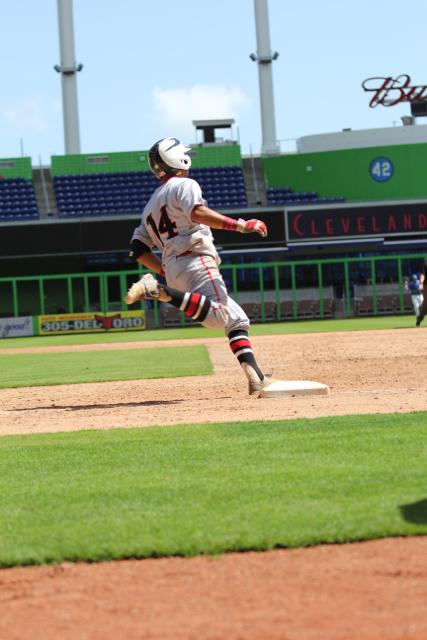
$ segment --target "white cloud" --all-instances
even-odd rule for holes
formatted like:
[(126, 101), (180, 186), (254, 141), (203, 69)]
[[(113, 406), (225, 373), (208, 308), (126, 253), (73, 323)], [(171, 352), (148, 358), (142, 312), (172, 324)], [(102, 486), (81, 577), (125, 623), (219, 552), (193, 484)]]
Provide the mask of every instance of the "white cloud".
[(42, 98), (34, 96), (25, 98), (17, 102), (0, 106), (0, 126), (4, 129), (8, 131), (12, 130), (20, 134), (44, 134), (49, 128), (50, 121), (52, 116), (57, 114), (59, 107), (57, 100), (49, 104)]
[(157, 125), (161, 125), (163, 133), (162, 135), (178, 135), (183, 137), (193, 131), (192, 120), (233, 118), (238, 122), (240, 113), (251, 105), (251, 98), (244, 93), (241, 88), (235, 85), (230, 86), (197, 84), (187, 88), (173, 88), (167, 89), (155, 88), (152, 93), (152, 100), (154, 107), (153, 118)]

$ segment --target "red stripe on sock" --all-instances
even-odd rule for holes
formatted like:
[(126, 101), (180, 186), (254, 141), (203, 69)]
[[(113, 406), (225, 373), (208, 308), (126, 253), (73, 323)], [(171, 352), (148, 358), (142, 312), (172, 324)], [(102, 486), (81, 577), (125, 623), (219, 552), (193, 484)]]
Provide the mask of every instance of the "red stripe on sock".
[(187, 316), (192, 317), (195, 313), (197, 309), (200, 302), (201, 296), (201, 294), (197, 293), (192, 293), (190, 297), (189, 303), (188, 307), (184, 312)]
[(233, 353), (243, 347), (250, 348), (251, 348), (251, 344), (249, 340), (247, 339), (239, 339), (241, 340), (237, 340), (230, 343), (230, 347), (233, 352)]

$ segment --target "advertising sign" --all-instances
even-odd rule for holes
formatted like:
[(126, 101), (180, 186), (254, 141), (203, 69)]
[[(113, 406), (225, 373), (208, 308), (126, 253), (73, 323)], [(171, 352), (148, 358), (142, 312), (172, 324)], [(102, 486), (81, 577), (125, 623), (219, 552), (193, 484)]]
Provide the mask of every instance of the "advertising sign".
[(33, 325), (31, 316), (22, 317), (0, 318), (0, 338), (24, 337), (33, 336)]
[(401, 74), (395, 78), (391, 77), (372, 77), (363, 81), (362, 86), (364, 91), (373, 93), (369, 105), (372, 109), (379, 105), (387, 107), (396, 105), (403, 102), (413, 102), (427, 100), (427, 85), (411, 85), (411, 79), (409, 75), (405, 74)]
[(72, 314), (46, 315), (38, 317), (38, 331), (39, 335), (46, 335), (72, 333), (80, 333), (99, 332), (106, 331), (110, 332), (119, 331), (142, 330), (146, 328), (145, 317), (145, 311), (119, 311), (121, 312), (97, 313), (84, 313)]
[(427, 203), (417, 203), (401, 204), (381, 205), (372, 204), (356, 206), (338, 207), (324, 209), (316, 208), (295, 208), (286, 210), (287, 241), (294, 241), (346, 239), (370, 236), (383, 237), (401, 235), (427, 235)]

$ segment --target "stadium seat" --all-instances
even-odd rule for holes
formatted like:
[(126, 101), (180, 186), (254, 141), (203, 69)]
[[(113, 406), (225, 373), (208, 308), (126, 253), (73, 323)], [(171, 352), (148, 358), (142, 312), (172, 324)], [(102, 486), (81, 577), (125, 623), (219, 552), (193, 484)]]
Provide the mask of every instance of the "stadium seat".
[(38, 218), (39, 216), (33, 183), (29, 180), (22, 178), (6, 178), (0, 181), (0, 220), (18, 220)]
[[(154, 189), (158, 186), (158, 182), (151, 172), (125, 172), (119, 173), (54, 176), (54, 189), (60, 217), (79, 215), (116, 214), (125, 214), (141, 212), (148, 201)], [(245, 187), (242, 168), (238, 166), (231, 165), (218, 168), (213, 167), (192, 169), (189, 175), (200, 183), (204, 196), (211, 206), (228, 208), (235, 207), (243, 208), (247, 207)]]
[(320, 204), (346, 202), (344, 197), (319, 197), (316, 192), (294, 192), (288, 185), (283, 187), (269, 187), (267, 190), (267, 202), (272, 205), (281, 204), (285, 205), (308, 204)]

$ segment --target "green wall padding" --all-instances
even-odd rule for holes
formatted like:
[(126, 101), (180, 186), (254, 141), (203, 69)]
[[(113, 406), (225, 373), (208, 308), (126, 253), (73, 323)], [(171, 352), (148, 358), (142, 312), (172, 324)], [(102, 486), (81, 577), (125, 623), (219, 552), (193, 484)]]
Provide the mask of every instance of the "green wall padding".
[(4, 178), (23, 178), (28, 180), (32, 180), (32, 167), (31, 158), (27, 157), (22, 158), (10, 158), (0, 159), (0, 176)]
[(116, 173), (138, 171), (148, 171), (147, 151), (136, 151), (134, 152), (122, 152), (100, 153), (56, 156), (52, 156), (51, 161), (51, 171), (53, 176), (104, 173)]
[[(331, 197), (344, 196), (348, 201), (423, 198), (427, 197), (427, 144), (420, 143), (409, 145), (398, 145), (298, 154), (290, 154), (272, 157), (266, 157), (262, 159), (267, 186), (274, 187), (288, 186), (295, 191), (316, 191), (320, 197)], [(393, 164), (393, 174), (387, 181), (377, 182), (370, 174), (370, 164), (374, 159), (380, 157), (387, 158)]]
[[(148, 151), (99, 153), (58, 156), (51, 156), (51, 171), (53, 176), (101, 173), (117, 173), (137, 171), (149, 171), (148, 160)], [(212, 167), (228, 165), (242, 165), (240, 146), (234, 143), (233, 145), (207, 146), (208, 147), (194, 146), (192, 155), (194, 167)]]
[(240, 145), (236, 144), (231, 145), (199, 146), (196, 145), (192, 147), (192, 166), (196, 168), (227, 166), (234, 165), (241, 166), (242, 164)]

